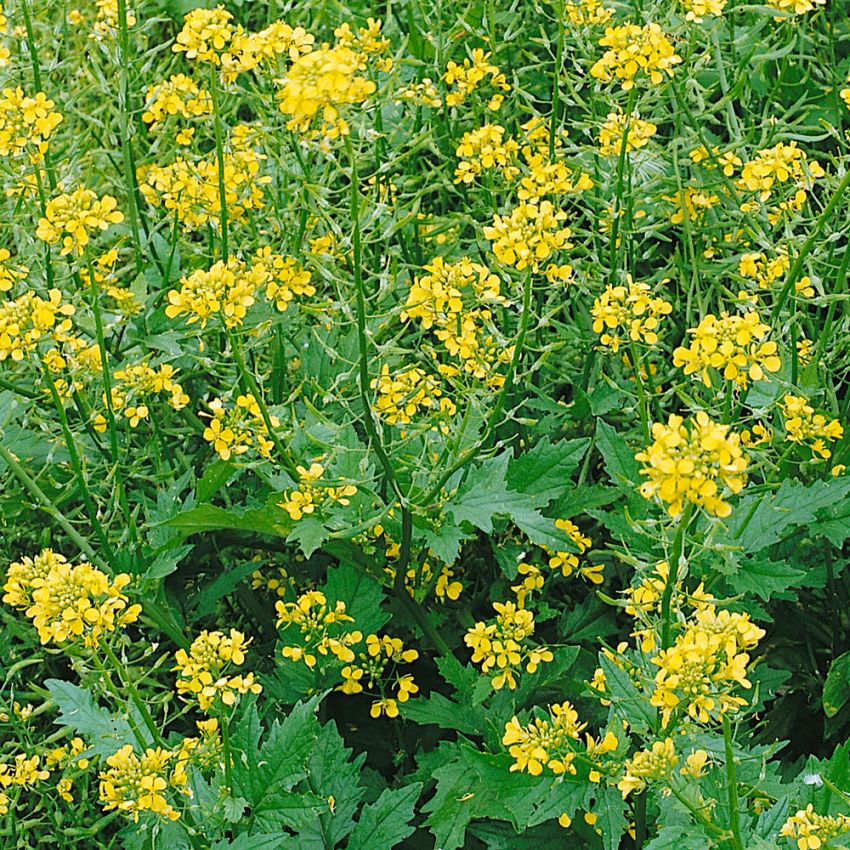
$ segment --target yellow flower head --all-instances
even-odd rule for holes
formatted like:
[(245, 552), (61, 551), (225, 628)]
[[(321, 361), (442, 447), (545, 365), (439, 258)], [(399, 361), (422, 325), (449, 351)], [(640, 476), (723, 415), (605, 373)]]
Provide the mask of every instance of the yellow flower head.
[(502, 741), (515, 761), (510, 771), (527, 772), (533, 776), (541, 775), (545, 766), (556, 775), (576, 773), (573, 762), (577, 754), (576, 748), (586, 724), (579, 721), (578, 713), (569, 702), (549, 706), (549, 718), (537, 718), (530, 724), (523, 726), (515, 715), (506, 725)]
[(600, 129), (599, 137), (600, 153), (604, 156), (619, 156), (623, 147), (624, 134), (628, 124), (628, 131), (625, 144), (625, 154), (645, 146), (657, 130), (657, 126), (651, 122), (641, 119), (637, 112), (629, 116), (619, 109), (608, 114), (607, 119)]
[(173, 52), (185, 52), (188, 59), (220, 64), (220, 54), (226, 49), (237, 30), (232, 23), (233, 17), (222, 5), (212, 9), (200, 8), (193, 9), (185, 15), (183, 27), (176, 37), (176, 41), (172, 48)]
[(556, 210), (550, 201), (546, 200), (537, 203), (522, 203), (505, 216), (495, 215), (493, 225), (484, 227), (484, 236), (493, 243), (492, 250), (499, 260), (520, 270), (528, 268), (538, 272), (540, 264), (554, 252), (571, 246), (568, 240), (571, 235), (570, 228), (563, 224), (567, 214), (562, 210)]
[(74, 251), (81, 256), (91, 236), (99, 230), (106, 231), (111, 224), (121, 223), (124, 219), (123, 213), (117, 209), (117, 200), (108, 194), (99, 199), (94, 191), (81, 186), (72, 193), (65, 193), (47, 201), (44, 217), (39, 220), (36, 236), (51, 245), (62, 241), (61, 255), (66, 255)]
[(609, 82), (615, 79), (619, 81), (624, 91), (633, 88), (640, 75), (656, 86), (662, 83), (666, 75), (672, 76), (674, 66), (682, 61), (657, 23), (649, 23), (642, 27), (634, 24), (606, 28), (604, 37), (599, 42), (601, 46), (608, 48), (603, 55), (591, 68), (590, 75), (604, 82)]
[(116, 809), (138, 822), (140, 812), (149, 811), (169, 820), (177, 820), (181, 814), (169, 804), (166, 796), (169, 788), (173, 786), (173, 769), (170, 765), (176, 754), (160, 748), (148, 749), (140, 756), (135, 753), (132, 745), (126, 745), (106, 759), (107, 769), (100, 773), (99, 797), (106, 811)]
[(616, 353), (622, 345), (628, 346), (630, 342), (641, 342), (651, 346), (658, 342), (658, 330), (664, 316), (669, 315), (672, 311), (671, 303), (660, 297), (654, 296), (651, 287), (645, 283), (635, 283), (629, 275), (626, 285), (610, 286), (595, 300), (592, 310), (594, 332), (600, 334), (600, 343)]
[(48, 148), (50, 136), (63, 120), (61, 113), (53, 111), (55, 103), (42, 92), (37, 92), (34, 97), (26, 96), (20, 87), (3, 89), (0, 99), (0, 156), (16, 156), (26, 152), (34, 164), (40, 162)]

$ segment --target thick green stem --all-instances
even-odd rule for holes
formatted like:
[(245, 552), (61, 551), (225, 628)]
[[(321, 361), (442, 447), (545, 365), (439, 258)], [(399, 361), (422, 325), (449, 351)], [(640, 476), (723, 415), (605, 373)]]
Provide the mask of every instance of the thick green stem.
[(221, 242), (221, 259), (226, 263), (229, 257), (228, 240), (228, 223), (223, 136), (220, 107), (218, 69), (217, 65), (210, 63), (210, 85), (213, 109), (214, 126), (218, 176), (218, 182), (220, 211), (219, 215)]
[[(638, 394), (642, 432), (645, 443), (649, 443), (650, 436), (648, 403), (646, 391), (638, 363), (637, 349), (633, 339), (629, 343), (630, 357), (631, 361)], [(649, 364), (647, 364), (647, 372), (649, 368)]]
[(680, 519), (672, 547), (667, 579), (662, 596), (661, 605), (661, 619), (662, 623), (661, 646), (662, 650), (668, 649), (671, 642), (671, 601), (678, 577), (679, 567), (683, 555), (686, 531), (690, 521), (693, 509), (693, 504), (688, 502)]
[(560, 103), (560, 86), (564, 47), (564, 5), (562, 1), (557, 8), (558, 22), (558, 31), (553, 81), (553, 87), (549, 134), (549, 154), (550, 160), (554, 160), (557, 133), (558, 115)]
[(227, 791), (232, 793), (233, 784), (232, 777), (232, 751), (230, 738), (229, 721), (226, 711), (223, 707), (219, 717), (222, 739), (222, 744), (224, 763), (225, 779), (225, 783)]
[(740, 815), (739, 810), (736, 772), (731, 728), (728, 713), (724, 713), (722, 719), (724, 743), (729, 813), (729, 828), (731, 832), (731, 843), (734, 850), (744, 850), (744, 845), (741, 836)]

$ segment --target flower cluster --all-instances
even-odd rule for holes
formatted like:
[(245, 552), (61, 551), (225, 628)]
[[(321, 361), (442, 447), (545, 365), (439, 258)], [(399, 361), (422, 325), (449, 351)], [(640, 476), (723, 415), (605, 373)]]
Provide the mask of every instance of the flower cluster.
[(10, 263), (11, 255), (10, 251), (4, 248), (0, 248), (0, 292), (8, 292), (13, 288), (18, 281), (22, 281), (26, 279), (29, 273), (29, 269), (25, 266)]
[[(416, 277), (409, 291), (404, 310), (401, 315), (402, 320), (419, 319), (423, 330), (430, 331), (444, 346), (450, 357), (459, 359), (465, 372), (495, 388), (501, 386), (505, 378), (496, 370), (510, 359), (513, 349), (504, 345), (487, 327), (493, 323), (490, 306), (503, 303), (500, 279), (487, 268), (464, 257), (454, 263), (447, 263), (439, 256), (424, 266), (425, 275)], [(442, 364), (438, 369), (444, 377), (453, 377), (457, 368)]]
[[(151, 206), (161, 206), (172, 213), (186, 231), (196, 231), (210, 224), (218, 225), (221, 209), (218, 159), (213, 152), (209, 157), (193, 162), (179, 156), (173, 163), (164, 166), (154, 165), (140, 167), (137, 171), (141, 195)], [(263, 186), (270, 182), (270, 176), (259, 174), (264, 155), (256, 151), (252, 145), (252, 129), (244, 125), (233, 128), (230, 140), (223, 157), (223, 179), (228, 222), (241, 222), (249, 211), (263, 208)]]
[(522, 202), (506, 216), (495, 214), (493, 225), (483, 227), (484, 236), (493, 242), (492, 250), (500, 262), (510, 265), (521, 271), (528, 268), (538, 272), (540, 264), (554, 252), (571, 246), (569, 240), (572, 231), (563, 223), (567, 216), (565, 211), (555, 209), (550, 201), (544, 200), (538, 203)]
[(807, 399), (791, 394), (785, 394), (781, 406), (785, 421), (786, 439), (791, 442), (808, 445), (814, 455), (825, 460), (832, 456), (826, 442), (835, 442), (843, 437), (843, 427), (837, 419), (828, 419), (825, 415), (814, 412), (814, 408), (809, 404)]
[(802, 15), (815, 10), (819, 6), (824, 6), (827, 0), (767, 0), (767, 5), (779, 11), (787, 14)]
[(624, 799), (633, 791), (642, 791), (646, 786), (648, 780), (663, 780), (668, 778), (678, 763), (678, 757), (675, 750), (674, 742), (670, 737), (664, 740), (654, 742), (651, 748), (646, 749), (636, 752), (626, 763), (624, 767), (624, 774), (618, 785)]
[(22, 360), (25, 354), (34, 351), (43, 337), (61, 341), (71, 333), (71, 322), (69, 318), (75, 312), (72, 305), (63, 303), (61, 290), (52, 289), (47, 292), (48, 298), (44, 299), (30, 290), (15, 300), (0, 302), (0, 362), (9, 358), (16, 361)]
[(780, 250), (776, 256), (769, 258), (762, 252), (750, 252), (743, 254), (739, 262), (738, 272), (741, 276), (754, 281), (763, 289), (769, 289), (775, 281), (783, 277), (790, 267), (790, 261), (786, 250)]
[(185, 15), (184, 24), (171, 49), (175, 52), (184, 52), (189, 59), (216, 64), (220, 64), (220, 55), (228, 46), (236, 31), (232, 14), (220, 5), (213, 9), (199, 8), (193, 9)]
[[(344, 45), (324, 46), (301, 56), (293, 62), (284, 79), (278, 95), (280, 111), (289, 118), (287, 125), (289, 129), (310, 137), (332, 140), (349, 134), (349, 125), (340, 113), (340, 107), (363, 102), (377, 90), (375, 82), (362, 75), (365, 65), (362, 54)], [(321, 123), (318, 129), (311, 129), (318, 115)]]
[(180, 672), (176, 684), (177, 692), (197, 701), (200, 709), (206, 713), (219, 702), (226, 706), (233, 706), (241, 695), (249, 693), (258, 694), (263, 688), (255, 679), (253, 673), (230, 675), (232, 668), (242, 666), (245, 661), (245, 650), (250, 643), (241, 632), (231, 628), (229, 636), (217, 631), (202, 631), (192, 643), (188, 652), (180, 648), (175, 654), (176, 665), (173, 669)]
[[(17, 787), (28, 790), (38, 783), (49, 779), (51, 772), (41, 765), (41, 758), (37, 755), (29, 756), (25, 753), (20, 753), (16, 755), (13, 763), (0, 763), (0, 815), (8, 815), (10, 807), (10, 797), (4, 791), (11, 787)], [(67, 800), (69, 802), (74, 799)]]
[(565, 5), (564, 9), (567, 19), (574, 25), (583, 27), (606, 24), (613, 14), (613, 9), (608, 8), (603, 5), (603, 0), (568, 0)]
[(734, 175), (736, 168), (741, 168), (742, 160), (732, 151), (721, 152), (717, 146), (711, 146), (710, 150), (703, 144), (689, 151), (689, 156), (693, 163), (702, 165), (707, 171), (719, 166), (725, 176), (730, 177)]
[(49, 244), (62, 243), (61, 255), (67, 255), (74, 251), (81, 256), (90, 240), (90, 236), (99, 230), (104, 231), (112, 224), (121, 223), (124, 219), (123, 213), (117, 209), (117, 200), (109, 194), (99, 198), (94, 191), (81, 186), (73, 192), (60, 194), (46, 203), (44, 217), (39, 220), (36, 236)]
[(689, 329), (688, 333), (692, 336), (690, 345), (677, 347), (673, 353), (674, 365), (683, 369), (686, 375), (698, 374), (705, 386), (711, 386), (709, 368), (721, 373), (724, 379), (732, 381), (744, 389), (750, 381), (765, 380), (765, 371), (777, 372), (781, 365), (776, 343), (768, 338), (770, 327), (761, 322), (757, 312), (749, 311), (743, 315), (731, 315), (725, 312), (718, 318), (712, 314), (706, 315), (696, 328)]
[(128, 744), (106, 759), (107, 769), (100, 773), (99, 795), (105, 810), (115, 809), (131, 817), (137, 823), (141, 812), (149, 811), (169, 820), (177, 820), (181, 814), (169, 803), (166, 795), (170, 786), (187, 794), (185, 773), (169, 764), (176, 759), (176, 753), (159, 748), (149, 748), (140, 756), (135, 753), (133, 746)]
[(492, 111), (498, 111), (504, 99), (502, 92), (510, 91), (511, 87), (498, 67), (489, 62), (490, 55), (481, 48), (473, 48), (471, 58), (464, 58), (462, 65), (449, 60), (443, 80), (451, 89), (446, 96), (446, 104), (451, 107), (465, 103), (467, 96), (477, 89), (486, 78), (489, 86), (496, 89), (488, 102), (488, 108)]
[(672, 76), (674, 66), (683, 61), (657, 23), (649, 23), (642, 27), (634, 24), (606, 28), (605, 34), (599, 43), (603, 47), (608, 48), (600, 59), (591, 68), (590, 75), (606, 83), (618, 79), (623, 90), (631, 90), (641, 74), (656, 86), (662, 83), (665, 75)]
[(471, 184), (484, 172), (498, 169), (506, 181), (514, 180), (519, 170), (513, 162), (520, 148), (515, 140), (504, 138), (505, 128), (499, 125), (486, 124), (481, 127), (464, 134), (456, 150), (456, 155), (460, 160), (455, 171), (455, 183)]
[(316, 294), (316, 289), (311, 282), (312, 276), (310, 272), (299, 265), (298, 261), (291, 257), (273, 253), (267, 245), (254, 256), (254, 271), (257, 276), (261, 275), (268, 281), (266, 287), (266, 298), (273, 303), (279, 311), (284, 312), (295, 297), (312, 296)]
[(251, 266), (232, 256), (226, 263), (220, 260), (208, 270), (198, 269), (180, 279), (181, 289), (168, 292), (168, 305), (165, 312), (170, 319), (186, 314), (188, 323), (200, 322), (201, 329), (205, 327), (210, 316), (219, 316), (227, 328), (236, 327), (242, 323), (250, 307), (254, 304), (256, 290), (268, 279), (265, 266)]
[(662, 297), (654, 296), (651, 288), (647, 283), (634, 282), (629, 275), (626, 285), (609, 286), (594, 302), (592, 310), (594, 332), (600, 334), (600, 343), (616, 353), (622, 345), (628, 346), (632, 342), (642, 342), (651, 346), (658, 342), (658, 331), (662, 318), (672, 312), (672, 304)]
[(153, 131), (170, 116), (178, 115), (187, 120), (210, 114), (212, 110), (212, 101), (208, 92), (202, 89), (190, 78), (183, 74), (177, 74), (160, 83), (151, 85), (147, 89), (145, 110), (142, 115), (142, 119)]
[(255, 32), (245, 32), (239, 26), (233, 37), (227, 51), (221, 54), (222, 75), (227, 82), (232, 82), (239, 74), (254, 70), (264, 62), (272, 69), (276, 71), (278, 62), (282, 57), (293, 61), (312, 50), (315, 39), (300, 26), (294, 28), (279, 19), (262, 30)]
[(534, 634), (534, 617), (531, 611), (519, 608), (513, 602), (497, 603), (492, 605), (498, 616), (490, 623), (480, 621), (464, 635), (464, 643), (473, 650), (472, 661), (481, 666), (482, 673), (489, 674), (492, 670), (491, 683), (493, 688), (498, 691), (506, 685), (512, 690), (517, 687), (516, 674), (524, 667), (527, 672), (534, 673), (540, 664), (551, 661), (554, 657), (550, 649), (527, 646), (527, 639)]
[(842, 814), (834, 815), (821, 815), (815, 812), (813, 806), (810, 802), (805, 809), (799, 810), (793, 815), (789, 816), (780, 830), (780, 835), (795, 840), (799, 850), (816, 850), (828, 844), (833, 839), (850, 831), (850, 816)]
[[(346, 665), (341, 672), (343, 683), (336, 689), (347, 694), (358, 694), (367, 689), (374, 692), (377, 688), (382, 695), (371, 704), (370, 715), (375, 719), (383, 714), (391, 718), (399, 716), (398, 703), (404, 703), (419, 690), (412, 674), (396, 675), (395, 669), (399, 663), (410, 663), (418, 659), (418, 652), (414, 649), (405, 649), (402, 640), (385, 635), (369, 634), (365, 640), (365, 649), (357, 654), (352, 663)], [(391, 685), (385, 685), (383, 680), (388, 667), (392, 667), (393, 681)], [(395, 688), (395, 697), (387, 696), (391, 688)]]
[(755, 647), (765, 632), (750, 621), (749, 615), (716, 610), (713, 604), (699, 604), (695, 614), (685, 625), (673, 644), (653, 657), (651, 662), (659, 667), (655, 680), (655, 689), (649, 702), (661, 712), (663, 728), (667, 726), (674, 713), (685, 712), (694, 720), (704, 724), (723, 713), (736, 710), (746, 702), (728, 692), (736, 686), (751, 688), (746, 676), (750, 657), (747, 651)]
[(345, 505), (349, 505), (349, 497), (355, 495), (358, 488), (352, 484), (343, 484), (339, 486), (331, 486), (322, 482), (325, 470), (321, 463), (313, 462), (308, 469), (298, 465), (297, 470), (300, 476), (300, 480), (297, 488), (286, 493), (279, 505), (286, 510), (292, 520), (297, 521), (305, 515), (311, 514), (328, 501), (334, 503)]
[[(113, 38), (120, 29), (118, 0), (96, 0), (97, 14), (93, 28), (92, 37), (96, 39)], [(135, 26), (137, 19), (128, 4), (125, 8), (125, 20), (128, 28)]]
[(349, 629), (348, 623), (354, 623), (353, 617), (345, 613), (347, 607), (343, 601), (337, 601), (333, 608), (329, 607), (324, 593), (314, 590), (301, 594), (295, 602), (278, 601), (275, 606), (278, 617), (277, 624), (285, 632), (291, 627), (295, 627), (300, 634), (299, 644), (284, 645), (282, 649), (283, 657), (294, 662), (303, 661), (308, 668), (314, 668), (319, 661), (318, 656), (333, 657), (346, 664), (352, 663), (356, 657), (351, 647), (363, 641), (363, 634), (355, 629)]
[[(252, 393), (237, 396), (235, 407), (227, 407), (222, 399), (216, 398), (209, 402), (208, 406), (212, 412), (199, 414), (211, 419), (204, 431), (204, 439), (211, 443), (221, 459), (227, 461), (233, 457), (243, 455), (254, 449), (262, 458), (270, 458), (274, 443), (269, 437), (268, 430), (259, 406)], [(278, 417), (270, 416), (270, 422), (274, 428), (280, 425)]]
[(559, 570), (564, 577), (569, 577), (577, 571), (594, 584), (599, 584), (602, 580), (601, 574), (602, 566), (581, 566), (579, 556), (585, 553), (590, 547), (592, 542), (590, 538), (583, 534), (578, 526), (570, 520), (564, 519), (556, 519), (553, 524), (571, 540), (578, 550), (578, 555), (572, 552), (556, 551), (546, 551), (549, 556), (548, 565), (553, 570)]
[(667, 423), (654, 423), (652, 427), (653, 443), (635, 456), (637, 460), (646, 464), (639, 472), (649, 479), (641, 485), (640, 492), (646, 498), (658, 497), (668, 504), (667, 511), (674, 518), (683, 512), (685, 501), (702, 507), (709, 513), (723, 518), (731, 514), (731, 505), (724, 500), (723, 487), (736, 494), (746, 485), (747, 460), (741, 451), (739, 434), (729, 431), (729, 426), (713, 422), (704, 411), (699, 411), (687, 428), (681, 416), (671, 414)]
[(679, 0), (686, 13), (686, 20), (701, 24), (707, 16), (722, 17), (727, 0)]
[(0, 99), (0, 157), (16, 156), (27, 152), (32, 162), (39, 163), (48, 149), (50, 136), (63, 120), (63, 116), (58, 112), (53, 111), (55, 103), (42, 92), (37, 92), (34, 97), (25, 95), (21, 87), (3, 89)]
[[(148, 403), (152, 397), (161, 393), (169, 395), (169, 405), (176, 410), (182, 409), (189, 403), (189, 399), (178, 382), (173, 380), (177, 370), (169, 364), (162, 364), (157, 368), (153, 368), (146, 362), (127, 364), (113, 374), (116, 382), (112, 387), (111, 404), (114, 411), (122, 411), (131, 428), (137, 427), (140, 422), (149, 418), (150, 410)], [(94, 421), (94, 426), (97, 431), (104, 432), (108, 426), (104, 414), (98, 414)]]
[(413, 82), (397, 90), (394, 95), (394, 99), (396, 103), (410, 103), (419, 106), (424, 106), (432, 108), (438, 108), (443, 104), (438, 91), (433, 81), (429, 78), (424, 78), (419, 82)]
[(685, 221), (692, 222), (701, 222), (704, 218), (706, 212), (719, 202), (720, 198), (715, 194), (691, 186), (687, 186), (671, 195), (662, 196), (663, 200), (670, 202), (674, 208), (670, 215), (670, 222), (677, 225)]
[(509, 770), (522, 772), (526, 771), (533, 776), (540, 776), (545, 766), (555, 774), (575, 773), (573, 762), (576, 756), (575, 746), (587, 724), (579, 722), (578, 713), (569, 702), (549, 706), (548, 718), (535, 718), (532, 723), (523, 726), (515, 715), (507, 725), (501, 742), (508, 748), (514, 762)]
[(63, 557), (48, 549), (43, 551), (33, 559), (27, 558), (11, 564), (7, 572), (3, 601), (23, 611), (33, 622), (42, 644), (52, 642), (59, 644), (81, 638), (85, 646), (92, 648), (98, 646), (103, 635), (137, 620), (141, 612), (141, 605), (131, 605), (123, 590), (131, 581), (130, 576), (123, 573), (112, 578), (87, 563), (72, 565)]
[(446, 420), (456, 414), (456, 406), (451, 400), (443, 395), (439, 379), (418, 367), (413, 367), (391, 375), (388, 365), (384, 364), (380, 376), (372, 380), (371, 387), (377, 390), (378, 395), (373, 408), (377, 415), (390, 424), (409, 424), (414, 416), (421, 410), (432, 410), (438, 413), (440, 420), (440, 431), (448, 434), (449, 424)]
[(599, 136), (600, 153), (604, 156), (619, 156), (623, 149), (625, 135), (625, 153), (629, 153), (645, 146), (657, 131), (657, 126), (651, 122), (641, 119), (637, 111), (627, 116), (621, 109), (608, 114), (607, 119), (600, 129)]

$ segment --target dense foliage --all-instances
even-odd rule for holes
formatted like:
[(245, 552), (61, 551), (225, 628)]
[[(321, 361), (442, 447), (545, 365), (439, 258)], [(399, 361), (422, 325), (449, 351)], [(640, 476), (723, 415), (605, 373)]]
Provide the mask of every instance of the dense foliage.
[(0, 17), (0, 618), (0, 845), (11, 848), (151, 850), (537, 850), (542, 847), (761, 850), (850, 846), (850, 515), (848, 241), (850, 214), (850, 4), (845, 0), (550, 0), (335, 3), (171, 0), (7, 1)]

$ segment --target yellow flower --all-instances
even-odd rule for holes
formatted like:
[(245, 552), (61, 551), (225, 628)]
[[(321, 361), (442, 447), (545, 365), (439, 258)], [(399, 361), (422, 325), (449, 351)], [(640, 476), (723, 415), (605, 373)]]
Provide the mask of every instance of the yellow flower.
[(639, 751), (627, 761), (624, 767), (624, 776), (617, 785), (624, 799), (633, 791), (639, 791), (645, 788), (648, 780), (662, 780), (667, 778), (675, 767), (678, 761), (673, 741), (670, 737), (662, 741), (656, 741), (651, 748)]
[(843, 437), (843, 427), (837, 419), (828, 419), (825, 415), (814, 412), (814, 408), (802, 397), (786, 394), (780, 404), (785, 418), (786, 441), (809, 445), (815, 455), (823, 459), (831, 458), (831, 450), (827, 447), (826, 442), (835, 442)]
[(753, 160), (745, 164), (739, 182), (740, 188), (759, 193), (758, 200), (763, 201), (768, 199), (776, 185), (791, 182), (803, 193), (812, 186), (814, 181), (824, 176), (825, 172), (817, 160), (809, 160), (805, 152), (798, 147), (795, 140), (787, 144), (780, 142), (770, 148), (759, 150)]
[[(106, 37), (115, 37), (120, 27), (118, 7), (118, 0), (96, 0), (97, 16), (93, 29), (93, 37), (99, 39)], [(128, 4), (126, 8), (125, 17), (127, 27), (133, 27), (137, 21), (135, 16)]]
[(468, 95), (475, 91), (486, 78), (491, 87), (497, 88), (497, 93), (492, 95), (488, 103), (488, 108), (492, 111), (498, 111), (504, 97), (500, 92), (510, 91), (511, 87), (507, 82), (505, 75), (501, 73), (498, 67), (489, 62), (490, 54), (479, 48), (473, 48), (471, 59), (466, 57), (461, 65), (449, 60), (443, 79), (450, 89), (446, 97), (446, 105), (451, 106), (458, 106), (464, 103)]
[(726, 0), (680, 0), (681, 5), (686, 11), (686, 20), (701, 24), (707, 16), (711, 16), (718, 17), (722, 16), (724, 8), (726, 4)]
[(231, 628), (229, 635), (216, 631), (202, 631), (191, 645), (189, 651), (180, 648), (175, 655), (176, 666), (172, 669), (181, 672), (176, 684), (177, 692), (197, 700), (200, 709), (206, 712), (219, 701), (226, 706), (232, 706), (237, 702), (239, 696), (248, 693), (257, 694), (262, 691), (262, 686), (254, 680), (254, 673), (231, 675), (232, 667), (241, 667), (245, 661), (245, 650), (250, 643), (241, 632)]
[[(384, 364), (380, 376), (372, 380), (371, 387), (377, 390), (378, 396), (373, 408), (376, 414), (390, 424), (410, 424), (413, 416), (421, 410), (434, 410), (439, 416), (441, 420), (439, 427), (443, 433), (449, 434), (449, 422), (444, 420), (455, 415), (457, 406), (448, 398), (444, 397), (438, 378), (417, 367), (407, 369), (394, 375), (390, 374), (388, 365)], [(437, 426), (431, 417), (430, 421), (432, 430), (436, 430)]]
[[(243, 455), (253, 449), (262, 457), (269, 458), (275, 443), (270, 437), (259, 406), (252, 393), (237, 396), (235, 406), (227, 408), (221, 398), (213, 399), (208, 405), (212, 413), (200, 413), (211, 420), (204, 431), (204, 439), (211, 443), (222, 460), (228, 461), (235, 455)], [(269, 416), (272, 426), (277, 427), (281, 423), (277, 417)]]
[(619, 156), (622, 150), (624, 134), (628, 123), (628, 131), (625, 147), (625, 153), (644, 147), (657, 130), (657, 125), (642, 119), (636, 111), (629, 117), (618, 107), (617, 111), (609, 113), (606, 121), (600, 129), (599, 137), (600, 153), (604, 156)]
[(673, 364), (683, 369), (686, 375), (698, 374), (705, 386), (711, 386), (709, 369), (717, 370), (726, 379), (745, 389), (750, 381), (766, 380), (765, 370), (772, 373), (778, 371), (781, 365), (776, 343), (768, 339), (770, 327), (760, 321), (757, 311), (749, 311), (742, 316), (733, 315), (723, 312), (719, 319), (712, 314), (706, 315), (696, 328), (688, 329), (692, 337), (689, 347), (680, 346), (673, 351)]
[(514, 762), (509, 771), (527, 772), (533, 776), (539, 776), (547, 766), (555, 775), (572, 774), (576, 772), (573, 762), (577, 754), (575, 747), (586, 724), (579, 722), (578, 713), (569, 702), (549, 706), (549, 717), (545, 719), (536, 718), (530, 725), (522, 726), (515, 715), (506, 725), (502, 743), (508, 747)]
[(357, 486), (350, 484), (344, 484), (340, 486), (330, 486), (321, 482), (325, 471), (321, 464), (314, 462), (307, 468), (298, 465), (297, 470), (300, 476), (300, 481), (297, 489), (285, 493), (283, 500), (278, 504), (288, 512), (292, 520), (297, 521), (307, 514), (313, 513), (317, 507), (322, 505), (328, 501), (347, 506), (350, 502), (349, 497), (357, 494)]
[(168, 765), (175, 757), (175, 753), (160, 748), (148, 749), (140, 757), (135, 753), (132, 745), (126, 745), (106, 759), (107, 769), (100, 773), (99, 795), (105, 810), (116, 809), (138, 821), (140, 811), (150, 811), (169, 820), (177, 820), (181, 814), (168, 803), (166, 793), (171, 784), (172, 773)]
[(62, 303), (62, 293), (56, 288), (47, 291), (48, 299), (44, 299), (30, 291), (12, 301), (0, 302), (0, 362), (10, 358), (15, 361), (23, 360), (25, 354), (36, 350), (40, 341), (50, 339), (54, 341), (62, 341), (70, 337), (71, 323), (69, 318), (74, 312), (74, 306)]
[(674, 224), (682, 224), (686, 219), (690, 222), (701, 222), (706, 212), (712, 208), (720, 200), (718, 196), (689, 186), (669, 196), (662, 196), (662, 199), (667, 201), (674, 205), (675, 209), (670, 215), (670, 221)]
[(220, 5), (213, 9), (197, 8), (185, 14), (183, 27), (176, 37), (176, 41), (172, 48), (173, 52), (185, 52), (188, 59), (220, 64), (220, 54), (226, 49), (237, 30), (232, 23), (233, 16)]
[(48, 148), (50, 136), (63, 120), (61, 113), (52, 111), (55, 103), (42, 92), (37, 92), (34, 97), (26, 96), (20, 87), (3, 89), (0, 99), (0, 156), (16, 156), (26, 152), (34, 164), (40, 162)]
[(265, 271), (264, 277), (268, 282), (266, 290), (266, 296), (268, 300), (274, 302), (277, 309), (282, 312), (286, 310), (295, 297), (312, 296), (316, 294), (316, 289), (311, 282), (312, 276), (310, 272), (302, 268), (294, 258), (277, 254), (273, 254), (270, 247), (266, 246), (257, 253), (254, 258), (255, 267), (262, 267)]
[(543, 261), (555, 251), (572, 247), (568, 241), (571, 234), (570, 228), (561, 223), (566, 219), (566, 212), (554, 208), (551, 202), (545, 200), (538, 203), (522, 203), (505, 216), (495, 215), (493, 225), (484, 227), (484, 236), (493, 242), (492, 250), (500, 261), (521, 271), (529, 267), (536, 272)]
[(746, 483), (747, 458), (741, 452), (739, 434), (729, 432), (729, 426), (713, 423), (704, 411), (699, 411), (689, 427), (684, 426), (682, 417), (671, 414), (667, 424), (655, 423), (652, 427), (653, 443), (635, 457), (646, 465), (639, 471), (649, 479), (641, 485), (640, 492), (646, 498), (658, 497), (668, 504), (668, 515), (675, 517), (683, 513), (685, 501), (703, 507), (708, 513), (721, 517), (729, 516), (732, 508), (724, 499), (723, 486), (733, 493), (739, 493)]
[(816, 813), (811, 802), (805, 809), (799, 810), (787, 819), (780, 831), (780, 836), (793, 838), (800, 850), (818, 850), (833, 839), (850, 831), (850, 816), (842, 814), (829, 816)]
[(141, 119), (149, 125), (153, 132), (167, 117), (178, 115), (185, 119), (190, 119), (211, 114), (212, 110), (212, 100), (208, 92), (199, 88), (192, 79), (183, 74), (177, 74), (160, 83), (149, 85), (146, 95), (146, 107)]
[(514, 139), (504, 140), (505, 128), (498, 125), (486, 124), (481, 127), (464, 134), (456, 150), (456, 155), (460, 161), (455, 171), (455, 183), (472, 184), (483, 172), (498, 169), (504, 178), (509, 181), (515, 178), (520, 170), (513, 164), (520, 147)]
[(824, 6), (827, 0), (767, 0), (769, 6), (779, 11), (790, 13), (797, 15), (802, 15), (814, 10), (819, 6)]
[(600, 343), (616, 353), (622, 344), (628, 346), (630, 342), (642, 342), (651, 346), (658, 342), (658, 329), (664, 316), (669, 315), (672, 311), (671, 303), (662, 298), (653, 295), (651, 287), (645, 283), (635, 283), (629, 274), (626, 285), (610, 286), (595, 300), (592, 310), (594, 332), (600, 334)]
[(576, 0), (572, 2), (567, 1), (564, 10), (568, 19), (572, 24), (583, 27), (604, 24), (613, 16), (613, 9), (604, 7), (602, 0)]
[(105, 231), (110, 225), (122, 222), (125, 218), (117, 208), (117, 200), (108, 194), (99, 199), (94, 191), (81, 186), (73, 192), (62, 194), (48, 201), (45, 210), (45, 216), (39, 220), (36, 236), (51, 245), (62, 241), (61, 255), (66, 255), (74, 251), (81, 256), (91, 236), (99, 230)]
[(6, 569), (3, 602), (19, 609), (27, 609), (32, 603), (33, 582), (37, 579), (45, 579), (52, 569), (67, 563), (67, 558), (47, 547), (33, 558), (26, 556), (18, 562), (14, 562)]
[(606, 83), (618, 79), (623, 90), (632, 89), (640, 73), (656, 86), (663, 82), (665, 75), (672, 76), (674, 66), (682, 61), (657, 23), (649, 23), (642, 27), (634, 24), (606, 28), (604, 37), (599, 42), (601, 46), (608, 48), (603, 55), (591, 68), (590, 75)]
[(9, 292), (17, 282), (26, 279), (29, 273), (29, 269), (24, 266), (9, 263), (11, 256), (10, 252), (4, 248), (0, 248), (0, 292)]

